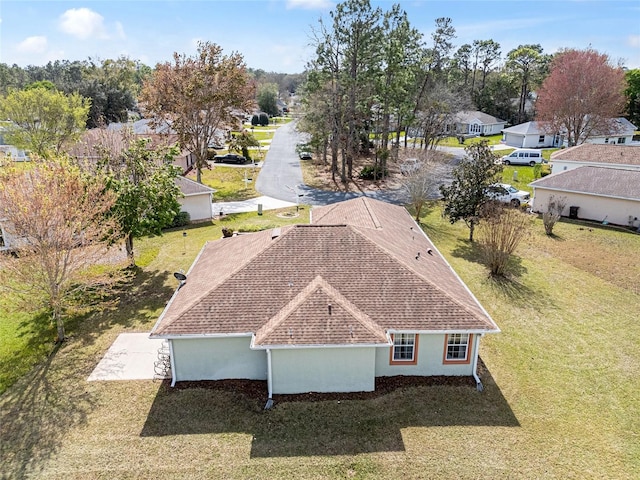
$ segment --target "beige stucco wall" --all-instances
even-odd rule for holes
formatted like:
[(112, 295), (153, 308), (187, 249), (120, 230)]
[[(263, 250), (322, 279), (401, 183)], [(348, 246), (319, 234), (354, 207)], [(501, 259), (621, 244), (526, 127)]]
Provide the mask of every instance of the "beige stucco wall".
[[(551, 165), (551, 173), (553, 174), (574, 169), (579, 167), (586, 166), (605, 167), (609, 167), (616, 168), (616, 164), (607, 164), (591, 162), (568, 161), (556, 160), (552, 160)], [(640, 170), (640, 165), (624, 165), (624, 169)], [(640, 147), (638, 147), (640, 151)]]
[(178, 199), (178, 200), (181, 205), (181, 211), (185, 211), (188, 212), (192, 221), (204, 220), (212, 218), (212, 201), (211, 194), (204, 194), (198, 195), (189, 196)]
[(184, 339), (172, 339), (175, 373), (176, 381), (199, 380), (242, 379), (267, 380), (267, 365), (266, 352), (262, 350), (250, 350), (251, 337), (204, 338)]
[[(534, 188), (534, 196), (531, 203), (532, 209), (535, 212), (540, 213), (544, 211), (551, 195), (554, 195), (567, 198), (566, 207), (562, 214), (564, 216), (569, 216), (570, 210), (570, 206), (579, 206), (578, 215), (578, 219), (592, 220), (601, 222), (606, 218), (609, 223), (626, 226), (629, 225), (629, 216), (640, 219), (640, 202), (636, 201), (612, 198), (576, 193), (567, 193), (549, 190), (538, 187)], [(634, 226), (639, 226), (638, 220), (635, 220)]]
[[(473, 371), (473, 356), (468, 364), (443, 364), (443, 358), (445, 347), (445, 335), (428, 334), (418, 335), (418, 356), (416, 365), (390, 365), (390, 347), (376, 349), (375, 376), (382, 376), (411, 375), (425, 376), (442, 375), (455, 376), (472, 375)], [(471, 355), (475, 354), (471, 345)], [(475, 343), (475, 337), (473, 343)]]
[(352, 348), (334, 348), (276, 349), (272, 350), (272, 386), (274, 394), (284, 394), (312, 392), (346, 392), (373, 391), (375, 387), (375, 367), (376, 347), (354, 347)]

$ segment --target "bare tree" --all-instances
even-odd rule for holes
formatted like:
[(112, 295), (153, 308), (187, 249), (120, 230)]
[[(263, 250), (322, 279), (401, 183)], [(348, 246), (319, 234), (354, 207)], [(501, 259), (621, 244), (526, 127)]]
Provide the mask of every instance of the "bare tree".
[(483, 255), (491, 274), (495, 276), (504, 276), (510, 259), (521, 241), (528, 233), (530, 225), (530, 218), (519, 210), (505, 206), (497, 202), (492, 201), (483, 205), (483, 220), (478, 229), (478, 239)]
[(106, 215), (116, 198), (100, 184), (83, 176), (79, 169), (66, 160), (53, 157), (46, 162), (37, 163), (27, 172), (3, 171), (0, 180), (0, 216), (3, 220), (3, 226), (15, 241), (13, 248), (17, 256), (0, 255), (0, 277), (3, 281), (2, 286), (13, 289), (24, 301), (24, 307), (36, 311), (41, 309), (50, 312), (52, 321), (57, 330), (57, 343), (65, 339), (64, 317), (69, 308), (79, 304), (84, 305), (89, 294), (94, 297), (100, 292), (105, 293), (110, 287), (123, 278), (124, 272), (117, 268), (97, 268), (118, 232), (115, 222), (109, 221)]
[(430, 200), (439, 197), (439, 186), (444, 183), (444, 179), (449, 172), (448, 161), (440, 152), (432, 151), (428, 151), (426, 159), (405, 162), (400, 168), (405, 176), (402, 184), (402, 188), (406, 195), (409, 203), (415, 210), (416, 214), (415, 219), (419, 221), (423, 206)]
[(555, 195), (551, 195), (548, 200), (545, 211), (543, 212), (542, 217), (546, 235), (552, 235), (554, 226), (561, 217), (561, 215), (565, 208), (567, 203), (567, 196), (556, 197)]

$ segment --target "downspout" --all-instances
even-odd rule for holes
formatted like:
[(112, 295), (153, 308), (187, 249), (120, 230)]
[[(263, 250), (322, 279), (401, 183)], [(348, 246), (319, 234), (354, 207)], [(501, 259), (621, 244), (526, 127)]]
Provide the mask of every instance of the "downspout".
[(171, 372), (172, 378), (171, 387), (174, 387), (177, 380), (176, 375), (175, 363), (175, 359), (173, 349), (173, 343), (171, 339), (168, 339), (169, 346), (170, 352), (170, 356)]
[(472, 368), (473, 374), (473, 378), (475, 379), (478, 392), (479, 391), (483, 391), (483, 385), (477, 373), (477, 366), (479, 354), (479, 345), (480, 339), (484, 334), (476, 334), (475, 338), (474, 353), (473, 370)]
[(267, 357), (267, 379), (268, 395), (268, 399), (266, 404), (264, 408), (266, 410), (270, 409), (273, 405), (272, 393), (272, 364), (271, 349), (266, 349)]

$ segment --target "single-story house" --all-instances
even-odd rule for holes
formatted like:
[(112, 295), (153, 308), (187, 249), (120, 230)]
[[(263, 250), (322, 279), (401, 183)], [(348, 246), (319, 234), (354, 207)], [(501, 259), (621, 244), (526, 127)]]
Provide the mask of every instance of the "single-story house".
[(16, 249), (24, 246), (26, 240), (24, 237), (16, 235), (12, 224), (7, 221), (7, 219), (0, 219), (0, 252), (12, 251)]
[(377, 376), (471, 376), (482, 387), (477, 371), (478, 351), (482, 335), (499, 332), (497, 325), (404, 208), (364, 197), (312, 209), (312, 224), (286, 226), (207, 242), (150, 332), (150, 338), (166, 339), (169, 345), (172, 382), (231, 379), (266, 380), (268, 396), (293, 393), (374, 391)]
[(537, 148), (560, 147), (564, 141), (564, 137), (559, 134), (546, 134), (540, 122), (530, 121), (501, 130), (503, 133), (503, 141), (506, 145), (518, 148)]
[(0, 127), (0, 162), (6, 157), (10, 158), (13, 161), (29, 161), (30, 159), (24, 150), (18, 148), (13, 145), (7, 144), (2, 133), (2, 127)]
[(462, 111), (457, 113), (453, 117), (454, 125), (448, 125), (447, 130), (453, 134), (470, 135), (482, 135), (482, 136), (498, 134), (505, 128), (506, 121), (479, 111)]
[(561, 215), (565, 216), (632, 227), (638, 227), (640, 223), (640, 169), (631, 169), (597, 166), (582, 166), (541, 178), (531, 183), (534, 193), (531, 207), (534, 212), (541, 213), (545, 211), (551, 196), (566, 197), (566, 206)]
[[(503, 130), (503, 142), (507, 145), (517, 148), (534, 148), (557, 147), (567, 146), (567, 138), (566, 131), (550, 133), (544, 129), (544, 122), (532, 121), (510, 127)], [(636, 127), (623, 117), (612, 119), (613, 125), (613, 131), (604, 133), (592, 132), (589, 137), (584, 143), (597, 144), (628, 144), (632, 142), (633, 137)]]
[(189, 213), (191, 221), (210, 220), (213, 215), (212, 197), (215, 190), (205, 185), (196, 182), (188, 178), (180, 176), (174, 179), (184, 197), (178, 199), (181, 206), (181, 210)]
[(586, 166), (612, 167), (635, 170), (640, 170), (640, 144), (625, 145), (609, 144), (590, 144), (586, 143), (558, 151), (552, 153), (551, 158), (552, 173), (557, 173), (579, 167)]

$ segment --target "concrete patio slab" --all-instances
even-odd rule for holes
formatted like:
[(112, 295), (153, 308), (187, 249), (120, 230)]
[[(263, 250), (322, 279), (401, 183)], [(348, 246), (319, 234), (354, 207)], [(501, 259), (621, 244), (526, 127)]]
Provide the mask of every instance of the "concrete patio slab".
[(124, 333), (119, 335), (90, 375), (87, 380), (92, 381), (131, 380), (145, 380), (154, 378), (154, 363), (158, 358), (158, 350), (162, 345), (162, 339), (148, 339), (149, 332), (145, 333)]

